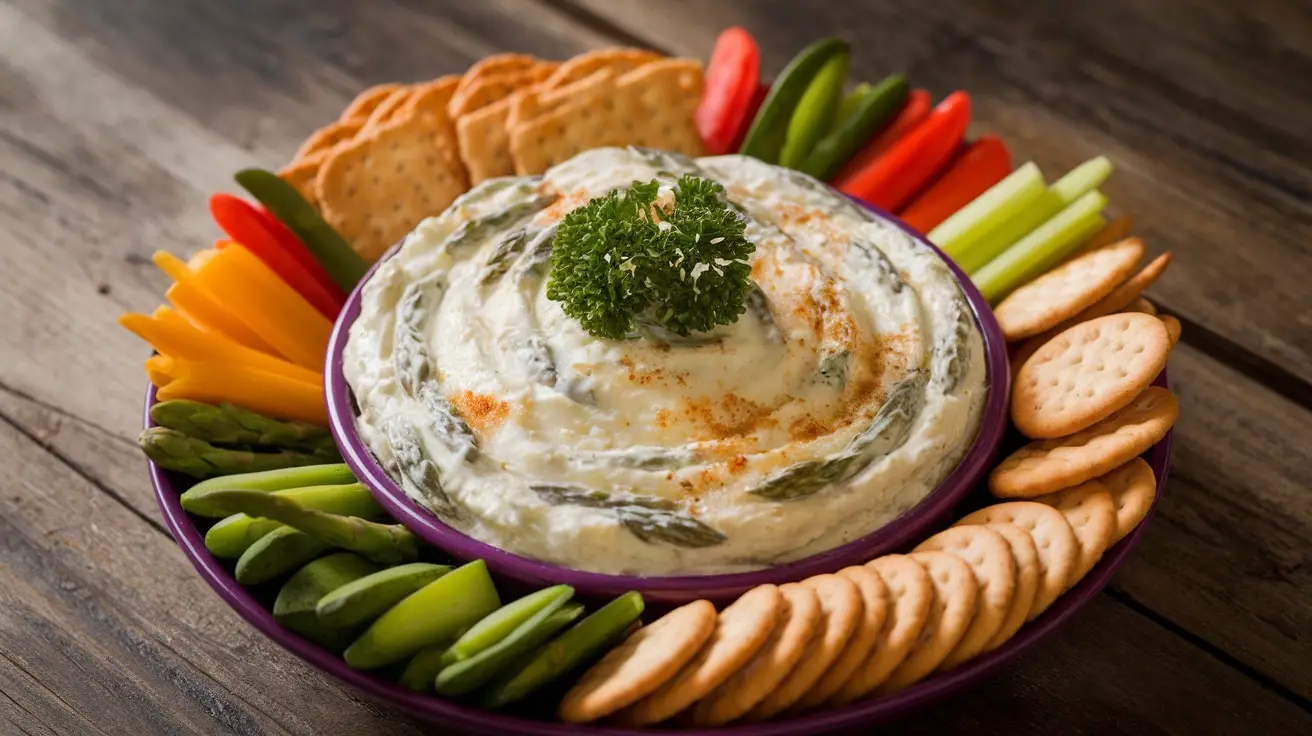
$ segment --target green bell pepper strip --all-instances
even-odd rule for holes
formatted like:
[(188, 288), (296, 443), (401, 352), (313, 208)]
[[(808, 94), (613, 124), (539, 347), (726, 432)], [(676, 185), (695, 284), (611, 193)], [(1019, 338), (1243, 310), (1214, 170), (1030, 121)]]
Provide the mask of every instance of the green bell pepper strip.
[(369, 268), (368, 264), (353, 251), (345, 239), (321, 217), (319, 213), (292, 187), (272, 172), (260, 169), (245, 169), (234, 174), (236, 182), (263, 204), (274, 216), (297, 235), (338, 286), (349, 293), (363, 277)]
[(831, 130), (839, 119), (838, 112), (846, 79), (849, 56), (846, 52), (831, 56), (813, 79), (798, 102), (790, 118), (779, 161), (780, 165), (799, 170), (816, 143)]
[(819, 71), (834, 55), (848, 53), (848, 44), (837, 37), (816, 42), (802, 50), (779, 75), (753, 121), (739, 153), (757, 158), (767, 163), (777, 163), (786, 138), (790, 121), (799, 102)]
[(884, 79), (875, 86), (863, 85), (867, 90), (851, 105), (851, 110), (848, 114), (840, 116), (835, 127), (815, 145), (800, 168), (804, 172), (823, 180), (827, 180), (837, 173), (841, 168), (871, 136), (894, 117), (906, 101), (910, 92), (909, 84), (903, 75), (895, 74)]

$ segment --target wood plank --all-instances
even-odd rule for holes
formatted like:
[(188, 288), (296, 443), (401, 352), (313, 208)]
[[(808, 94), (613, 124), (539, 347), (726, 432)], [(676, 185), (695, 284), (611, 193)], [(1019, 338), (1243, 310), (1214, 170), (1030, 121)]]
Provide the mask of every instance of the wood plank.
[[(668, 40), (673, 51), (705, 58), (720, 26), (742, 23), (762, 41), (763, 68), (774, 74), (805, 41), (837, 32), (853, 42), (852, 74), (870, 78), (911, 67), (913, 81), (940, 95), (959, 87), (972, 93), (977, 132), (997, 132), (1009, 143), (1016, 161), (1036, 160), (1051, 178), (1092, 155), (1106, 153), (1119, 167), (1105, 190), (1117, 207), (1132, 213), (1153, 251), (1173, 250), (1179, 258), (1154, 292), (1172, 310), (1268, 360), (1306, 383), (1312, 382), (1312, 303), (1305, 288), (1312, 276), (1308, 245), (1312, 240), (1312, 142), (1305, 129), (1312, 110), (1307, 70), (1312, 67), (1312, 23), (1306, 4), (1294, 2), (1156, 4), (1125, 1), (1104, 3), (892, 2), (870, 9), (866, 4), (765, 2), (722, 5), (712, 13), (702, 3), (580, 0), (575, 3), (630, 32)], [(934, 49), (929, 57), (907, 52), (908, 48)]]
[(1294, 405), (1197, 352), (1181, 346), (1170, 359), (1170, 370), (1182, 408), (1175, 441), (1173, 470), (1159, 511), (1135, 558), (1117, 579), (1116, 587), (1154, 611), (1281, 684), (1308, 702), (1312, 687), (1312, 573), (1312, 439), (1312, 413)]
[[(421, 733), (420, 726), (402, 715), (366, 703), (316, 673), (244, 625), (199, 579), (166, 535), (93, 487), (15, 425), (0, 422), (0, 457), (22, 458), (0, 503), (0, 647), (0, 684), (14, 706), (1, 713), (24, 728), (85, 733), (85, 721), (111, 732), (263, 733), (268, 732)], [(1161, 733), (1243, 732), (1245, 726), (1266, 733), (1300, 733), (1312, 728), (1312, 716), (1114, 600), (1102, 596), (1068, 630), (980, 688), (917, 715), (902, 725), (911, 733), (942, 733), (1006, 722), (1010, 733), (1049, 734), (1077, 727), (1093, 732), (1134, 730)], [(41, 440), (68, 457), (85, 444), (84, 424), (61, 423), (38, 405), (17, 406), (11, 394), (3, 409), (40, 427), (61, 427)]]

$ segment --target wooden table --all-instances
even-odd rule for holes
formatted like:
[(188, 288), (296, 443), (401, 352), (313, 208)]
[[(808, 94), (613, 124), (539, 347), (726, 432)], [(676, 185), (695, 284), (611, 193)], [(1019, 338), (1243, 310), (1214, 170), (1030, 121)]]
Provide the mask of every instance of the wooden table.
[(0, 0), (0, 465), (0, 731), (6, 733), (420, 733), (424, 726), (327, 680), (244, 625), (196, 576), (162, 526), (133, 437), (139, 425), (145, 347), (112, 322), (118, 313), (157, 305), (167, 281), (147, 260), (157, 247), (185, 254), (217, 236), (203, 204), (242, 165), (276, 165), (366, 83), (449, 74), (494, 51), (518, 50), (558, 59), (598, 45), (633, 44), (705, 59), (717, 30), (736, 22), (756, 33), (771, 73), (809, 40), (837, 32), (853, 43), (853, 74), (870, 80), (900, 69), (938, 96), (960, 86), (973, 94), (976, 130), (1000, 133), (1021, 162), (1033, 158), (1051, 175), (1102, 152), (1118, 166), (1105, 190), (1155, 252), (1173, 250), (1176, 263), (1150, 295), (1185, 326), (1170, 368), (1183, 404), (1171, 482), (1145, 542), (1111, 589), (1050, 644), (971, 692), (901, 724), (913, 733), (1312, 733), (1312, 203), (1312, 6), (1298, 0), (1102, 0), (1098, 3), (964, 0), (819, 3), (565, 0), (448, 2), (417, 0)]

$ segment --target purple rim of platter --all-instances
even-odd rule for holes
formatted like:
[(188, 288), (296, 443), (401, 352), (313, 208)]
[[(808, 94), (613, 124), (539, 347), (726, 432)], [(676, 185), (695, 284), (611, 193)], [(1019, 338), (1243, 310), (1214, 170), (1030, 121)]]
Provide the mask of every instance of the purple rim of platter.
[(966, 275), (934, 245), (886, 212), (857, 200), (860, 204), (937, 253), (952, 272), (967, 299), (982, 336), (986, 362), (987, 397), (978, 431), (970, 448), (953, 471), (933, 492), (876, 531), (824, 552), (757, 571), (725, 574), (672, 576), (638, 576), (581, 571), (522, 556), (478, 540), (443, 523), (433, 512), (413, 500), (390, 478), (361, 439), (356, 424), (356, 405), (343, 373), (343, 355), (351, 326), (361, 314), (362, 291), (378, 266), (395, 252), (399, 244), (383, 255), (352, 292), (336, 322), (329, 343), (324, 375), (327, 405), (332, 432), (347, 464), (389, 513), (425, 541), (459, 559), (484, 559), (492, 572), (534, 586), (569, 584), (587, 597), (609, 597), (631, 590), (639, 590), (650, 603), (679, 604), (702, 598), (718, 601), (728, 600), (757, 585), (793, 581), (840, 569), (904, 547), (932, 532), (953, 509), (974, 490), (990, 468), (1006, 431), (1010, 375), (1004, 338), (987, 302)]
[[(172, 536), (204, 580), (240, 616), (279, 645), (324, 672), (378, 700), (406, 710), (425, 719), (463, 733), (502, 736), (638, 736), (654, 732), (596, 726), (585, 726), (521, 718), (415, 692), (376, 676), (349, 668), (341, 658), (282, 627), (267, 609), (233, 578), (231, 573), (204, 547), (203, 534), (180, 505), (180, 494), (192, 482), (148, 463), (157, 502)], [(1042, 616), (1026, 624), (1014, 637), (1000, 647), (960, 667), (884, 697), (782, 721), (677, 732), (684, 736), (790, 736), (794, 734), (868, 733), (870, 726), (894, 720), (965, 689), (1006, 665), (1048, 637), (1094, 599), (1127, 561), (1142, 537), (1162, 495), (1169, 470), (1173, 432), (1169, 433), (1147, 454), (1158, 481), (1158, 491), (1147, 518), (1123, 540), (1110, 549), (1086, 577), (1060, 597)], [(146, 426), (151, 426), (149, 408), (156, 400), (153, 386), (146, 393)], [(1165, 370), (1154, 385), (1170, 387)]]

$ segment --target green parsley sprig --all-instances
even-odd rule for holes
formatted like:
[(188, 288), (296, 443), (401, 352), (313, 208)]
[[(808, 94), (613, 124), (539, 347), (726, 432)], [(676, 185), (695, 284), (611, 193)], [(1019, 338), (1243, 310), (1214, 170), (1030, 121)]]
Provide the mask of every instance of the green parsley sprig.
[(756, 246), (745, 238), (745, 220), (723, 198), (723, 187), (716, 182), (685, 174), (675, 185), (673, 203), (658, 203), (660, 184), (655, 180), (645, 183), (635, 181), (629, 190), (611, 192), (567, 213), (561, 220), (555, 237), (547, 295), (590, 334), (600, 338), (623, 339), (632, 336), (640, 324), (653, 323), (682, 337), (734, 322), (743, 313), (751, 284), (748, 260)]

